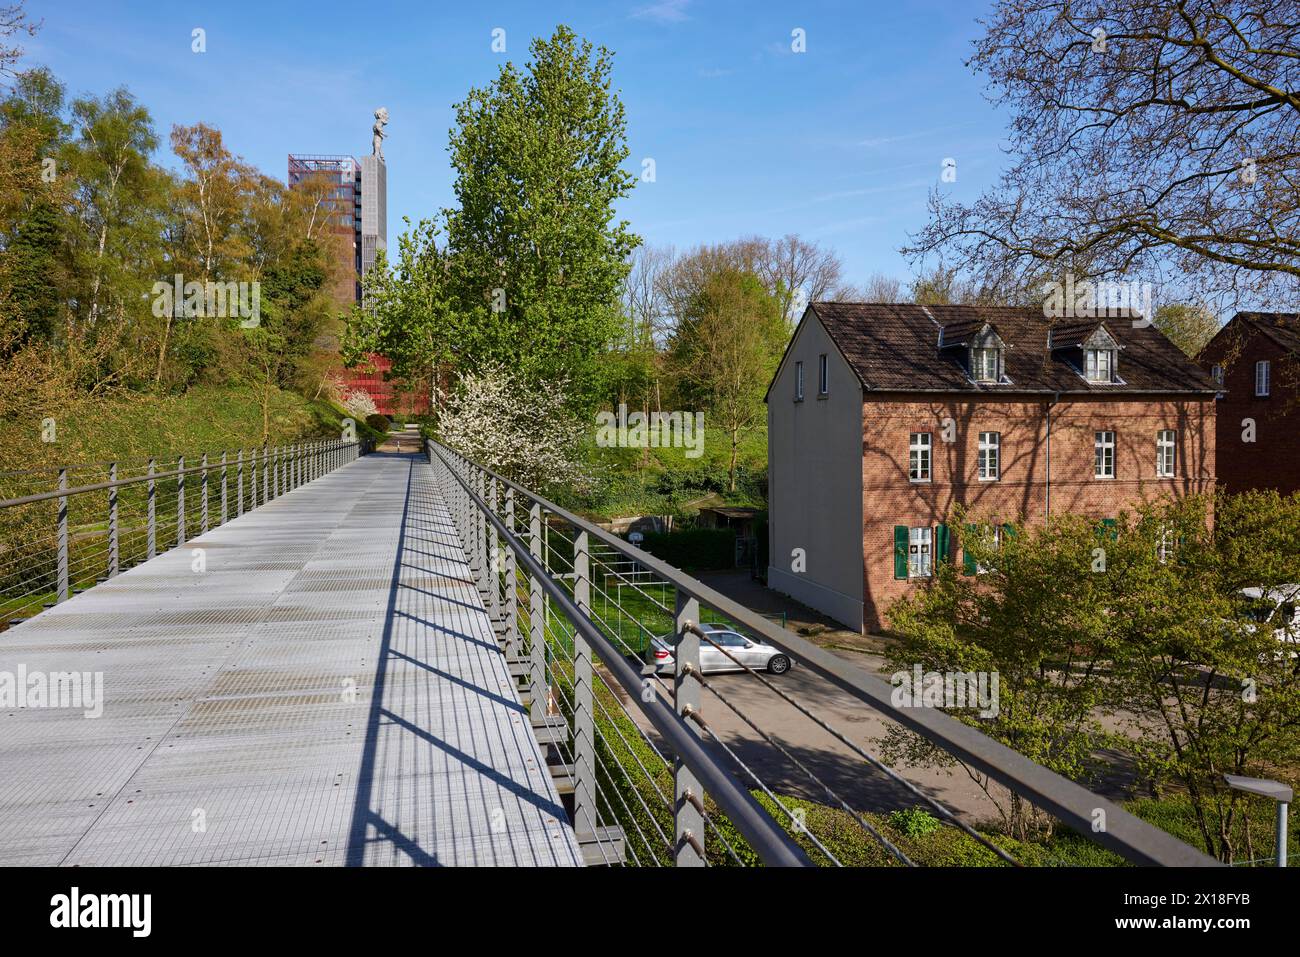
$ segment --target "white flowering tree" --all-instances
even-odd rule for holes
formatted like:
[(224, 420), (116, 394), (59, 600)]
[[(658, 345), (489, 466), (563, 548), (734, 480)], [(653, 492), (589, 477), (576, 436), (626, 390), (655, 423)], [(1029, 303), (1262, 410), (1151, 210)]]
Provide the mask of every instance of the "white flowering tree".
[(342, 406), (355, 420), (364, 421), (367, 416), (378, 414), (379, 410), (370, 394), (363, 390), (358, 389), (344, 394), (341, 401)]
[(587, 427), (568, 410), (564, 381), (551, 381), (533, 386), (525, 385), (516, 374), (501, 366), (491, 366), (475, 373), (466, 373), (439, 412), (437, 429), (442, 442), (466, 457), (526, 487), (540, 491), (559, 486), (576, 491), (586, 491), (593, 482), (581, 455)]

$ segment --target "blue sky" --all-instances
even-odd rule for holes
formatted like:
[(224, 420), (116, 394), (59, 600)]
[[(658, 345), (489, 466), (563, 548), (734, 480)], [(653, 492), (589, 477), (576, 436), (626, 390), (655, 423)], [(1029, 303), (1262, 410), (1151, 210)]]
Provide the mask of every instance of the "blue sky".
[[(46, 64), (76, 93), (101, 94), (123, 83), (150, 109), (164, 145), (158, 160), (171, 164), (165, 136), (173, 123), (209, 122), (222, 129), (229, 147), (269, 174), (284, 178), (287, 153), (369, 153), (373, 109), (388, 106), (389, 244), (395, 244), (403, 214), (415, 220), (451, 203), (452, 175), (445, 150), (455, 101), (493, 78), (504, 59), (526, 62), (528, 40), (563, 23), (615, 52), (614, 79), (627, 106), (631, 169), (640, 175), (643, 158), (655, 159), (656, 182), (641, 183), (619, 211), (649, 243), (685, 247), (752, 234), (777, 236), (793, 232), (836, 249), (846, 265), (846, 278), (861, 284), (873, 271), (906, 277), (910, 271), (896, 250), (924, 223), (927, 192), (938, 186), (968, 200), (993, 181), (1003, 163), (1005, 119), (983, 96), (983, 81), (964, 67), (985, 4), (952, 0), (769, 2), (763, 0), (531, 0), (515, 3), (349, 3), (228, 0), (218, 3), (29, 0), (29, 10), (46, 21), (36, 39), (26, 43), (26, 65)], [(940, 183), (941, 165), (949, 156), (957, 162), (956, 183)], [(191, 30), (206, 30), (207, 53), (191, 52)], [(505, 29), (506, 54), (491, 51), (493, 29)], [(805, 30), (806, 53), (792, 52), (792, 30)]]

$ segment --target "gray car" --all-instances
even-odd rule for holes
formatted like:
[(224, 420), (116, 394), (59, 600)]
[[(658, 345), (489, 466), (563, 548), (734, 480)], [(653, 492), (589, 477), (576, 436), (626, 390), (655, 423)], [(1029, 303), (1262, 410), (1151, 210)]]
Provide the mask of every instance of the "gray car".
[[(700, 668), (703, 673), (711, 673), (743, 671), (745, 666), (756, 671), (765, 670), (773, 674), (782, 674), (789, 670), (792, 664), (790, 657), (784, 652), (773, 646), (744, 636), (723, 626), (703, 625), (703, 629), (711, 640), (700, 639)], [(653, 639), (647, 655), (648, 662), (655, 666), (657, 672), (673, 672), (675, 668), (673, 635)], [(725, 655), (714, 643), (727, 650)]]

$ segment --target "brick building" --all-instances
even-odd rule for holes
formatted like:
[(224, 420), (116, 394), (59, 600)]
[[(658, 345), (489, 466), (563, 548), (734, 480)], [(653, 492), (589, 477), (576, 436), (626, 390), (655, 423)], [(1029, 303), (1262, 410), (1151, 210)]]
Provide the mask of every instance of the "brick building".
[(962, 505), (991, 522), (1044, 523), (1050, 514), (1077, 513), (1105, 522), (1138, 501), (1210, 490), (1215, 464), (1215, 386), (1211, 378), (1153, 327), (1122, 318), (1048, 320), (1039, 309), (821, 303), (809, 306), (768, 390), (771, 586), (851, 626), (871, 631), (886, 626), (889, 603), (931, 578), (936, 562), (960, 560), (960, 535), (951, 526), (955, 506)]
[(1217, 410), (1217, 447), (1225, 453), (1219, 457), (1217, 479), (1226, 490), (1275, 489), (1285, 494), (1300, 491), (1300, 414), (1295, 411), (1300, 392), (1300, 314), (1241, 312), (1225, 325), (1202, 351), (1198, 360), (1220, 386)]

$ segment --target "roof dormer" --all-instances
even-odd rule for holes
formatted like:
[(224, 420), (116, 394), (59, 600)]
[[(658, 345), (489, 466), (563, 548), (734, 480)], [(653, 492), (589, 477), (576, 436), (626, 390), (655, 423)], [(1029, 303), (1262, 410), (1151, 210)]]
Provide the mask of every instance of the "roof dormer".
[(1081, 343), (1082, 355), (1082, 366), (1084, 378), (1091, 383), (1107, 384), (1120, 381), (1118, 370), (1118, 359), (1121, 346), (1104, 325), (1100, 325)]

